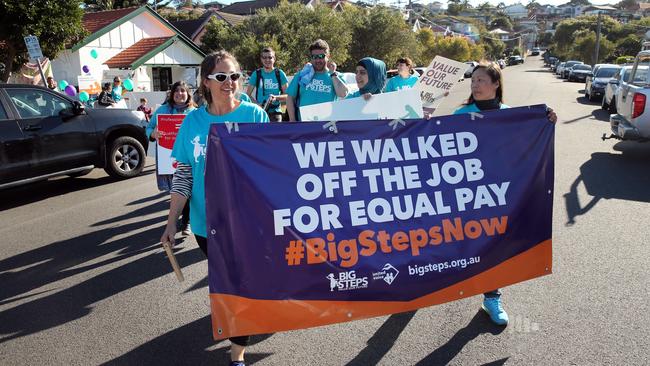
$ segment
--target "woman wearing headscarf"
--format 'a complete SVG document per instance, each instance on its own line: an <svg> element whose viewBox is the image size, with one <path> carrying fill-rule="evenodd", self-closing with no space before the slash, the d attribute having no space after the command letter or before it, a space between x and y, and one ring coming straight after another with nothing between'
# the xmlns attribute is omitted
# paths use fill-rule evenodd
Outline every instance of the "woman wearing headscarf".
<svg viewBox="0 0 650 366"><path fill-rule="evenodd" d="M356 80L359 90L350 94L345 98L348 99L362 96L366 101L374 94L378 94L382 92L386 83L386 66L383 61L370 57L365 57L359 61L356 67Z"/></svg>
<svg viewBox="0 0 650 366"><path fill-rule="evenodd" d="M151 141L158 141L161 135L157 128L157 118L159 114L187 114L197 108L192 98L188 85L183 81L178 81L173 84L166 100L153 114L146 129L146 134ZM180 226L181 234L185 236L190 235L189 219L190 215L189 201L183 209ZM171 191L173 174L162 174L157 176L157 182L159 190L169 192Z"/></svg>

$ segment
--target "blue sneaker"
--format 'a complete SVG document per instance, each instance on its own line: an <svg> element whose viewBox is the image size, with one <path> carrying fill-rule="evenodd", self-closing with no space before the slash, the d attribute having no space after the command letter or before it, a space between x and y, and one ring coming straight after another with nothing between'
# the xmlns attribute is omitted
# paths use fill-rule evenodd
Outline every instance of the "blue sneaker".
<svg viewBox="0 0 650 366"><path fill-rule="evenodd" d="M482 305L482 309L489 315L492 322L498 325L508 325L508 316L502 306L500 297L485 297Z"/></svg>

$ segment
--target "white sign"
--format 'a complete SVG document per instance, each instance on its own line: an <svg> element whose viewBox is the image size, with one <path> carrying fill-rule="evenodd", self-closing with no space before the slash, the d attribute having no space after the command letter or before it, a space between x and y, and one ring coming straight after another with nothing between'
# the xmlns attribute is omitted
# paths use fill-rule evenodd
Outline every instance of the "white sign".
<svg viewBox="0 0 650 366"><path fill-rule="evenodd" d="M441 99L447 95L462 76L467 68L467 64L448 59L437 55L420 77L417 84L421 93L422 103L423 107L428 114L432 113L440 103Z"/></svg>
<svg viewBox="0 0 650 366"><path fill-rule="evenodd" d="M413 88L393 92L374 95L367 101L362 97L341 100L333 102L323 103L300 107L301 121L319 121L362 120L387 119L402 119L423 118L422 103L420 97L420 90Z"/></svg>
<svg viewBox="0 0 650 366"><path fill-rule="evenodd" d="M26 47L30 56L30 60L34 60L43 58L43 56L38 39L36 36L31 35L24 37Z"/></svg>

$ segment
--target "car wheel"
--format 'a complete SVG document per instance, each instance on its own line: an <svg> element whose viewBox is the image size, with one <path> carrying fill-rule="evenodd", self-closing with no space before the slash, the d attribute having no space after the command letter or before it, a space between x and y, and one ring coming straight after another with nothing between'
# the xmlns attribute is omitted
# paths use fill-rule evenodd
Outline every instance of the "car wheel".
<svg viewBox="0 0 650 366"><path fill-rule="evenodd" d="M604 94L601 102L601 109L608 111L607 110L609 109L609 105L607 104L605 95Z"/></svg>
<svg viewBox="0 0 650 366"><path fill-rule="evenodd" d="M138 175L143 170L145 162L145 152L141 143L133 137L125 136L115 139L111 144L107 158L107 162L105 170L109 175L118 178L130 178Z"/></svg>

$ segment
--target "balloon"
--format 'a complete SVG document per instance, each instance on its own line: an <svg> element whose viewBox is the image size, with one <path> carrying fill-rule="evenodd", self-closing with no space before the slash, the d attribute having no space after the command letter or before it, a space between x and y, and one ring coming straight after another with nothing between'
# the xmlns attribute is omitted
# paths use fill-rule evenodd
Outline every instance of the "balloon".
<svg viewBox="0 0 650 366"><path fill-rule="evenodd" d="M64 80L60 80L58 84L60 90L65 90L68 85L68 82Z"/></svg>
<svg viewBox="0 0 650 366"><path fill-rule="evenodd" d="M85 64L82 68L83 72L85 73L89 73L90 71L89 67L86 65Z"/></svg>
<svg viewBox="0 0 650 366"><path fill-rule="evenodd" d="M91 57L95 59L99 58L98 57L98 52L94 49L93 48L90 52Z"/></svg>
<svg viewBox="0 0 650 366"><path fill-rule="evenodd" d="M133 83L131 79L128 79L124 80L123 84L125 88L126 89L130 91L134 90L133 89Z"/></svg>
<svg viewBox="0 0 650 366"><path fill-rule="evenodd" d="M64 92L69 96L75 96L76 94L76 90L73 85L68 85L67 87L66 85Z"/></svg>
<svg viewBox="0 0 650 366"><path fill-rule="evenodd" d="M83 91L79 93L79 99L81 102L85 102L89 100L89 94L85 91Z"/></svg>

